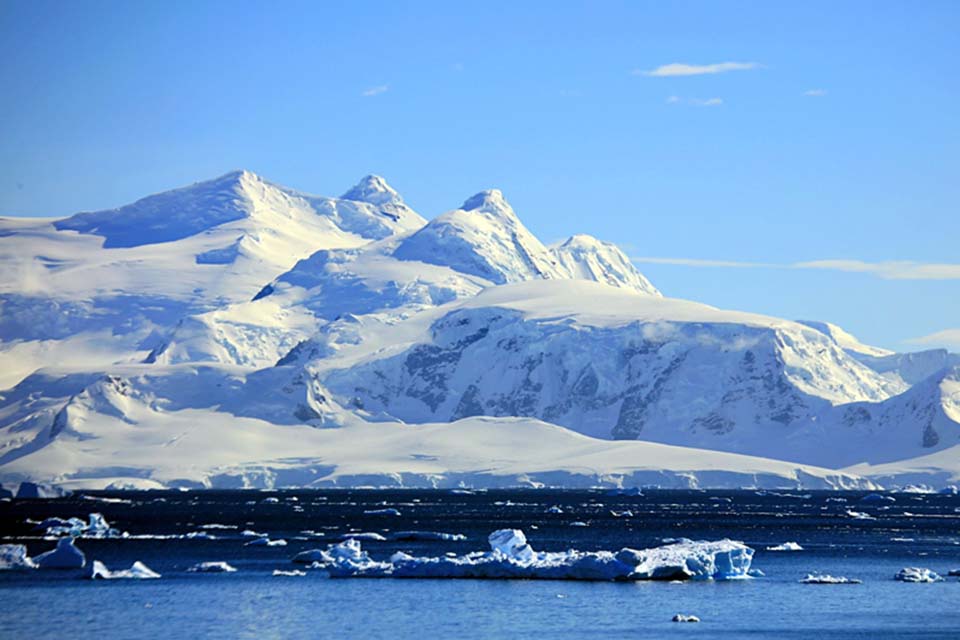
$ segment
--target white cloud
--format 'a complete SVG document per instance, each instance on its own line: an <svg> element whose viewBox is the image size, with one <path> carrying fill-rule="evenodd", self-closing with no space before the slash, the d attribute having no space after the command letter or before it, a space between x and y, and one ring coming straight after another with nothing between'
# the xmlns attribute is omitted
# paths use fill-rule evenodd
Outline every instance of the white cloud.
<svg viewBox="0 0 960 640"><path fill-rule="evenodd" d="M689 258L632 257L633 261L638 263L675 265L699 267L752 268L819 270L862 273L888 280L960 280L960 264L938 263L924 263L912 261L895 261L869 262L845 259L821 260L790 263L770 263L699 259Z"/></svg>
<svg viewBox="0 0 960 640"><path fill-rule="evenodd" d="M668 104L685 104L704 107L719 106L723 104L723 99L718 97L704 99L698 98L689 98L687 99L675 96L670 96L664 101Z"/></svg>
<svg viewBox="0 0 960 640"><path fill-rule="evenodd" d="M811 89L804 92L803 96L814 97L822 97L828 94L825 89L821 89L817 88L818 89Z"/></svg>
<svg viewBox="0 0 960 640"><path fill-rule="evenodd" d="M960 264L930 263L923 263L911 261L889 261L872 263L855 260L838 259L840 260L823 260L804 262L794 264L793 268L814 269L820 269L873 274L884 279L897 280L949 280L960 279Z"/></svg>
<svg viewBox="0 0 960 640"><path fill-rule="evenodd" d="M927 347L940 347L955 350L960 350L960 328L947 329L928 335L906 340L905 343L912 344L923 345Z"/></svg>
<svg viewBox="0 0 960 640"><path fill-rule="evenodd" d="M680 258L638 257L630 257L634 262L652 264L660 264L701 267L753 268L777 268L782 265L760 263L720 260Z"/></svg>
<svg viewBox="0 0 960 640"><path fill-rule="evenodd" d="M369 88L363 91L361 95L364 97L373 97L384 93L389 90L389 85L380 85L373 87Z"/></svg>
<svg viewBox="0 0 960 640"><path fill-rule="evenodd" d="M636 75L642 75L654 77L670 77L715 74L733 71L756 69L760 67L759 63L749 62L725 62L705 65L696 65L680 63L674 63L663 65L651 70L634 69L632 73Z"/></svg>

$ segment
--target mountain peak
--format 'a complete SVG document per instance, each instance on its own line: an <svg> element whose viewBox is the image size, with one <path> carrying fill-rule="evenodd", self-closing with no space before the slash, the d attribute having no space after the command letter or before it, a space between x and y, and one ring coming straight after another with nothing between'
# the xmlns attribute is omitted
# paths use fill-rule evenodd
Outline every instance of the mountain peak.
<svg viewBox="0 0 960 640"><path fill-rule="evenodd" d="M381 176L370 174L361 179L357 184L341 196L341 199L364 202L375 205L394 204L403 204L403 198Z"/></svg>
<svg viewBox="0 0 960 640"><path fill-rule="evenodd" d="M465 201L460 209L466 211L483 210L508 210L512 211L512 209L505 199L502 192L498 189L488 189L480 192L472 196Z"/></svg>

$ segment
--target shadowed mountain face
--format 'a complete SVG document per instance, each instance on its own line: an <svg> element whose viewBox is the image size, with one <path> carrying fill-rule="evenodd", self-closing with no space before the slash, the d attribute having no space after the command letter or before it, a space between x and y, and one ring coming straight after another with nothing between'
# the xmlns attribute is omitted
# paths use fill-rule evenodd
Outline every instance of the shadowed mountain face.
<svg viewBox="0 0 960 640"><path fill-rule="evenodd" d="M587 467L601 477L639 478L641 469L750 482L754 470L793 487L801 477L820 487L865 482L830 470L861 463L883 466L884 478L915 471L911 460L934 454L936 479L943 482L960 472L948 454L960 443L958 356L946 353L894 354L859 343L852 335L824 321L798 323L663 297L616 246L582 234L547 247L527 229L499 190L483 191L427 223L379 176L368 176L338 199L304 194L240 171L107 211L83 213L55 221L0 219L0 385L11 388L0 395L0 479L35 479L89 485L217 484L211 478L297 478L297 485L339 477L376 478L478 477L497 459L504 477L519 478L534 470L570 482Z"/></svg>

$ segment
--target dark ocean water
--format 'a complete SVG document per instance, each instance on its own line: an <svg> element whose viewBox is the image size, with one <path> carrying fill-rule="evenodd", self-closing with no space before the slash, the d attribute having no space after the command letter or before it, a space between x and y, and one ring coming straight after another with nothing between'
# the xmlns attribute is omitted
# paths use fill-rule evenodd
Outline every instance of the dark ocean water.
<svg viewBox="0 0 960 640"><path fill-rule="evenodd" d="M4 543L23 542L35 556L55 543L40 538L31 521L101 512L113 526L130 534L185 534L204 530L217 539L83 539L76 542L89 558L103 561L110 569L127 568L137 559L164 576L158 580L90 581L71 571L0 571L0 639L32 639L74 636L113 638L502 638L661 638L665 637L734 638L960 638L960 584L955 577L931 585L894 582L893 575L904 566L926 567L943 574L960 567L960 496L895 494L896 503L860 504L863 493L646 491L642 496L619 496L600 491L492 491L466 495L445 491L340 490L336 491L99 493L54 500L23 500L0 503L0 532ZM376 559L401 550L420 556L487 550L487 534L503 527L522 528L535 550L614 550L657 546L666 538L739 539L757 550L753 565L767 574L764 578L731 582L615 583L524 581L328 579L319 570L302 577L274 577L273 570L298 568L289 559L300 550L322 547L348 532L440 531L467 535L466 542L396 541L362 543ZM802 585L798 579L813 571L862 579L861 585ZM239 533L246 528L288 541L285 547L245 547ZM239 569L231 574L186 573L195 562L223 560ZM803 552L772 552L764 548L788 541L799 542ZM700 624L671 623L675 613L697 614ZM402 515L365 515L363 511L394 506ZM848 508L873 515L875 520L856 520L845 514ZM632 511L632 516L614 517L610 511ZM546 513L555 504L563 514Z"/></svg>

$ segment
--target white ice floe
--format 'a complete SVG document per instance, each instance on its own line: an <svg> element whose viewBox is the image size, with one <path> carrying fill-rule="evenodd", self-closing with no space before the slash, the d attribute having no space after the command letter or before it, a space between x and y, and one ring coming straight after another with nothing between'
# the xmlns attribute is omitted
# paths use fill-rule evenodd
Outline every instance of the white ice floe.
<svg viewBox="0 0 960 640"><path fill-rule="evenodd" d="M558 505L553 505L546 510L546 513L553 514L562 514L564 513L561 507L557 506Z"/></svg>
<svg viewBox="0 0 960 640"><path fill-rule="evenodd" d="M266 537L261 537L252 540L244 545L247 546L266 546L270 547L279 546L287 546L287 541L283 539L277 539L273 540Z"/></svg>
<svg viewBox="0 0 960 640"><path fill-rule="evenodd" d="M428 531L399 531L391 534L391 539L399 541L418 541L422 540L455 541L459 541L466 540L466 536L462 534L455 534L442 532Z"/></svg>
<svg viewBox="0 0 960 640"><path fill-rule="evenodd" d="M693 623L700 622L700 618L694 615L682 614L676 614L672 619L673 622L686 622Z"/></svg>
<svg viewBox="0 0 960 640"><path fill-rule="evenodd" d="M356 532L352 533L346 533L339 537L343 540L351 540L349 539L365 541L386 541L386 537L376 532Z"/></svg>
<svg viewBox="0 0 960 640"><path fill-rule="evenodd" d="M382 509L378 509L366 510L364 512L365 515L380 515L399 516L401 515L400 511L394 508L386 508Z"/></svg>
<svg viewBox="0 0 960 640"><path fill-rule="evenodd" d="M930 569L914 567L908 567L900 570L894 577L895 580L914 583L930 583L943 581L943 578L938 574Z"/></svg>
<svg viewBox="0 0 960 640"><path fill-rule="evenodd" d="M111 538L124 537L125 534L116 529L111 527L101 513L90 513L87 521L74 517L66 519L51 517L38 524L35 528L44 530L47 536L66 536L88 538Z"/></svg>
<svg viewBox="0 0 960 640"><path fill-rule="evenodd" d="M278 569L273 571L272 575L275 576L300 577L307 575L306 572L299 570L282 570Z"/></svg>
<svg viewBox="0 0 960 640"><path fill-rule="evenodd" d="M847 510L846 515L852 518L862 520L875 520L876 518L868 514L863 512L859 512L852 510Z"/></svg>
<svg viewBox="0 0 960 640"><path fill-rule="evenodd" d="M685 541L653 549L587 552L573 550L562 552L536 552L529 545L523 532L519 530L506 529L493 532L489 537L491 551L470 553L462 556L416 557L400 552L396 553L386 561L372 560L355 539L331 546L319 554L318 563L334 577L457 578L606 580L740 579L748 577L754 550L739 542L724 540L709 542Z"/></svg>
<svg viewBox="0 0 960 640"><path fill-rule="evenodd" d="M74 545L74 541L72 537L65 537L58 540L57 545L54 549L41 554L33 559L40 569L78 569L83 568L86 564L86 558L82 551Z"/></svg>
<svg viewBox="0 0 960 640"><path fill-rule="evenodd" d="M28 553L26 546L21 544L2 544L0 547L0 570L29 569L37 568L36 562L27 555Z"/></svg>
<svg viewBox="0 0 960 640"><path fill-rule="evenodd" d="M803 551L803 547L797 543L792 541L790 542L785 542L778 545L772 546L766 548L767 551Z"/></svg>
<svg viewBox="0 0 960 640"><path fill-rule="evenodd" d="M196 564L187 569L188 572L205 573L223 573L236 572L237 569L225 561L209 561Z"/></svg>
<svg viewBox="0 0 960 640"><path fill-rule="evenodd" d="M861 498L859 502L864 503L873 503L896 502L896 499L892 496L876 493L872 493Z"/></svg>
<svg viewBox="0 0 960 640"><path fill-rule="evenodd" d="M826 574L815 573L817 574L809 574L800 580L801 583L806 584L862 584L862 580L840 576L834 576Z"/></svg>
<svg viewBox="0 0 960 640"><path fill-rule="evenodd" d="M87 573L87 577L91 579L152 579L161 578L160 574L155 572L138 560L129 569L123 570L111 571L100 561L94 559Z"/></svg>

